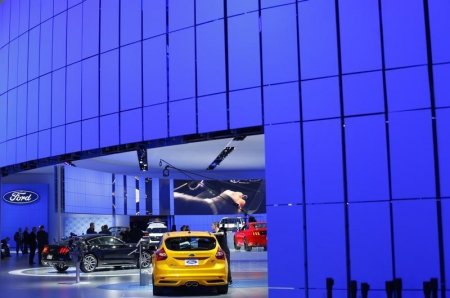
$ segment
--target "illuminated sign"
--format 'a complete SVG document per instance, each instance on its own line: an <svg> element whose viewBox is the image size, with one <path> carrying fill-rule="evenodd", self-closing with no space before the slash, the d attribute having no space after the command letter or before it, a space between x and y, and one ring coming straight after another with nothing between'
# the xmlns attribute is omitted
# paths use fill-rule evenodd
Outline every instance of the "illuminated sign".
<svg viewBox="0 0 450 298"><path fill-rule="evenodd" d="M40 196L36 193L32 191L24 190L15 190L5 193L3 196L3 200L9 203L14 204L30 204L38 200Z"/></svg>

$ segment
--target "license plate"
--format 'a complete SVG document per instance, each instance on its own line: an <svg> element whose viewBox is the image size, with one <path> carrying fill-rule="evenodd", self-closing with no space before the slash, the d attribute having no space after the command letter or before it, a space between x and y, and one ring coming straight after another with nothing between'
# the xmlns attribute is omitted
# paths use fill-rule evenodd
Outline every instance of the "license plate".
<svg viewBox="0 0 450 298"><path fill-rule="evenodd" d="M198 266L198 259L186 259L185 261L185 265L188 266Z"/></svg>
<svg viewBox="0 0 450 298"><path fill-rule="evenodd" d="M49 255L47 255L46 259L47 259L51 260L53 257L50 253Z"/></svg>

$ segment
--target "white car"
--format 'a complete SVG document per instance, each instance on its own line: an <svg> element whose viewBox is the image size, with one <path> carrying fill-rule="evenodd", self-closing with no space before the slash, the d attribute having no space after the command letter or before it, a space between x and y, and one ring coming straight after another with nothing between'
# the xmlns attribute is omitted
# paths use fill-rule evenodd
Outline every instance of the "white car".
<svg viewBox="0 0 450 298"><path fill-rule="evenodd" d="M149 239L149 244L152 245L158 245L162 237L165 232L168 232L168 229L164 222L150 222L146 230L145 234Z"/></svg>
<svg viewBox="0 0 450 298"><path fill-rule="evenodd" d="M236 231L241 229L245 224L245 219L241 217L224 217L220 220L219 225L220 227L224 227L225 228L229 231Z"/></svg>

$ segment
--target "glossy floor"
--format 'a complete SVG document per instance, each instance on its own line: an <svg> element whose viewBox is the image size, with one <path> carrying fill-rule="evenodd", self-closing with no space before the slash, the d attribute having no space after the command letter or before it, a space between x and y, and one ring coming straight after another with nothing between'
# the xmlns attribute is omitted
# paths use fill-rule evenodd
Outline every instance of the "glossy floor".
<svg viewBox="0 0 450 298"><path fill-rule="evenodd" d="M152 295L152 288L150 282L150 276L148 271L141 272L137 269L101 270L88 274L81 273L77 283L76 268L70 268L65 274L57 273L52 267L42 267L35 265L31 267L28 264L28 256L20 254L16 256L14 252L11 257L0 260L0 285L2 297L12 297L17 296L38 298L45 297L49 298L58 297L70 298L87 297L148 297ZM247 252L243 251L231 251L233 283L230 287L227 295L219 295L208 289L194 288L182 288L177 291L166 291L167 296L174 297L208 297L263 298L268 296L267 283L267 253L262 251Z"/></svg>

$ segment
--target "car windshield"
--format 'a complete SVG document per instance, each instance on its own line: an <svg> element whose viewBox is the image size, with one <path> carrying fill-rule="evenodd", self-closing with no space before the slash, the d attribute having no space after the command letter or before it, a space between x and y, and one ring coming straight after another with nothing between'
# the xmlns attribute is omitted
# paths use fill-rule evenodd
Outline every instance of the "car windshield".
<svg viewBox="0 0 450 298"><path fill-rule="evenodd" d="M189 237L182 236L184 237L172 237L165 240L165 245L169 250L180 251L203 250L213 250L216 246L216 239L213 237Z"/></svg>
<svg viewBox="0 0 450 298"><path fill-rule="evenodd" d="M150 233L164 233L168 231L168 229L166 228L159 227L161 228L149 228L146 230Z"/></svg>

